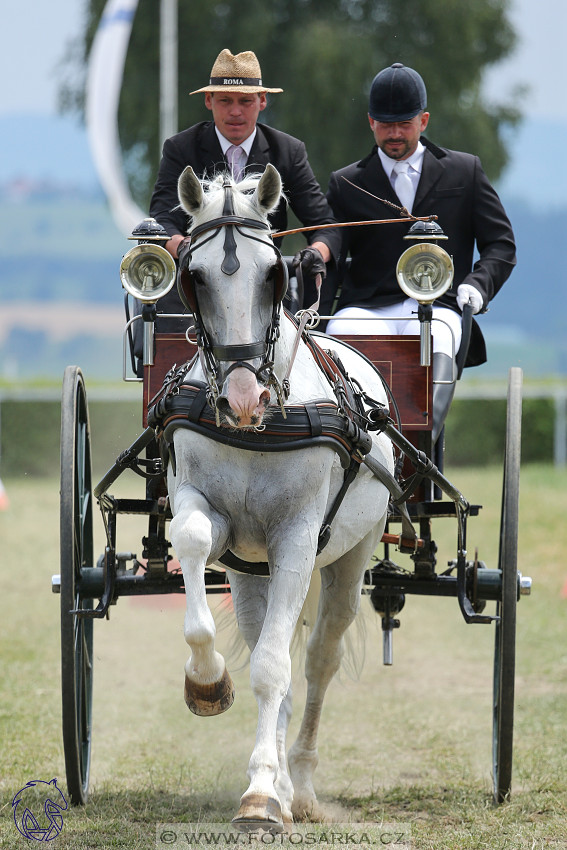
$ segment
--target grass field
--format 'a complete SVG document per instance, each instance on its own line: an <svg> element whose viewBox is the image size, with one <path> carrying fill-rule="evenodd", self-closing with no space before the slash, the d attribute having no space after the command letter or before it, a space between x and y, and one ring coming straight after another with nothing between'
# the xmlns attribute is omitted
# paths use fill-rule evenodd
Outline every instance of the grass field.
<svg viewBox="0 0 567 850"><path fill-rule="evenodd" d="M343 673L331 686L322 719L316 788L331 817L340 822L385 822L411 825L412 848L435 850L567 848L567 598L562 593L567 582L567 490L565 473L546 466L522 469L519 569L534 579L532 596L521 600L518 610L517 683L513 795L510 802L496 809L491 802L491 698L493 626L465 625L455 600L410 598L400 616L402 623L394 638L394 667L382 667L380 628L367 600L363 600L366 658L358 681ZM246 666L234 673L237 695L233 709L217 718L196 718L188 713L182 698L183 666L187 652L182 632L183 607L172 596L155 601L121 599L108 620L95 623L94 735L90 801L65 815L63 831L51 844L58 848L155 848L157 823L228 822L247 783L245 773L254 738L256 707L248 686ZM1 741L0 810L0 847L20 848L31 843L17 832L11 813L12 798L29 780L57 780L66 791L60 725L58 598L50 594L50 576L58 571L58 482L52 479L5 479L10 508L0 514L0 570L2 594L0 737ZM469 544L489 566L496 567L501 470L491 469L446 473L471 501L485 505L480 517L469 522ZM440 529L440 563L456 554L453 523ZM143 528L133 519L118 547L139 551ZM297 670L296 709L289 741L298 727L304 686ZM224 630L219 639L221 649L230 647L230 633ZM97 516L97 546L103 547Z"/></svg>

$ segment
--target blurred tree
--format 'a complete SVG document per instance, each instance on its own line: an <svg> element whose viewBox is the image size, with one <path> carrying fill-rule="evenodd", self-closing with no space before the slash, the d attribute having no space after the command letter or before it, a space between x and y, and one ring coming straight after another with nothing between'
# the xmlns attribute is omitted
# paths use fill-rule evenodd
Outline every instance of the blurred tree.
<svg viewBox="0 0 567 850"><path fill-rule="evenodd" d="M367 122L367 98L371 80L380 69L398 60L419 70L427 85L431 118L427 136L438 145L478 153L491 180L496 179L507 162L505 130L519 123L518 92L510 104L491 103L480 93L485 70L511 54L517 39L507 15L511 0L477 0L473 3L449 0L424 3L417 0L277 0L267 3L263 0L179 0L179 128L210 118L200 94L189 98L188 92L206 84L214 58L226 46L234 53L251 49L258 55L267 86L282 86L285 94L271 96L261 120L305 140L313 168L325 190L330 171L365 156L373 142ZM159 161L159 3L154 0L139 0L126 61L119 112L119 128L126 169L134 197L142 207L147 207ZM83 111L85 66L106 0L87 0L85 32L66 54L59 100L63 111Z"/></svg>

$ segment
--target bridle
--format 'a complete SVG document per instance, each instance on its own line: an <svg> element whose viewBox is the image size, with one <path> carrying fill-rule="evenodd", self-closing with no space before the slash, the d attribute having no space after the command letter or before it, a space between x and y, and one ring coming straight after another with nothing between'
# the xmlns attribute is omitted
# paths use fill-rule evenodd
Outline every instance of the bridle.
<svg viewBox="0 0 567 850"><path fill-rule="evenodd" d="M223 183L224 203L222 215L195 227L190 233L191 243L187 257L189 262L197 250L214 238L224 229L224 258L220 268L223 273L230 276L241 267L236 251L237 246L234 234L234 228L242 236L270 247L277 256L274 268L272 312L265 339L238 345L214 345L204 325L196 293L195 276L186 265L178 275L178 289L181 300L194 316L196 339L201 363L208 385L208 401L215 410L220 395L219 380L221 374L220 363L233 361L224 374L223 382L235 368L246 368L254 374L259 383L274 388L281 407L289 394L289 381L279 382L273 370L275 346L280 334L280 306L286 292L288 283L288 271L280 251L271 239L263 239L246 232L242 228L271 232L270 224L234 214L231 182ZM249 361L260 357L262 361L257 369Z"/></svg>

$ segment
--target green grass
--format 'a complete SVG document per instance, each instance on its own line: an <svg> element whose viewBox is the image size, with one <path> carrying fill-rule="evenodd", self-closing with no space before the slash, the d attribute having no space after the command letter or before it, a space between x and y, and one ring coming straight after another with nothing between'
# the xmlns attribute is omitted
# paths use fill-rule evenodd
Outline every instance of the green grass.
<svg viewBox="0 0 567 850"><path fill-rule="evenodd" d="M354 682L344 672L331 684L320 728L320 763L315 779L320 800L338 821L380 821L410 824L414 848L441 850L476 848L526 850L567 847L567 599L561 594L567 578L564 554L567 546L565 473L547 465L522 469L519 569L534 579L533 596L521 600L518 610L517 677L513 794L510 802L496 809L491 802L491 730L492 626L465 625L455 600L408 598L394 640L394 667L382 667L380 630L365 598L366 656L360 679ZM183 637L183 607L168 598L154 602L121 599L108 620L95 623L94 737L90 801L65 815L63 832L52 842L56 848L154 848L157 823L224 822L231 819L246 783L245 771L254 740L256 709L245 668L234 673L238 696L232 710L217 718L199 719L188 714L182 699L183 665L187 652ZM28 846L12 821L11 802L14 794L31 779L56 779L66 789L60 727L58 598L50 593L50 577L58 571L58 481L28 477L4 479L11 507L0 514L2 605L0 711L2 770L0 778L0 848ZM485 504L480 516L469 523L469 545L493 568L497 561L501 470L445 471L471 502ZM454 556L454 524L439 520L440 563ZM132 518L119 539L119 547L139 551L144 525ZM305 688L297 674L296 709L289 740L295 737ZM218 638L222 652L230 649L230 634L223 631ZM103 546L97 517L97 552ZM139 495L138 483L123 485Z"/></svg>

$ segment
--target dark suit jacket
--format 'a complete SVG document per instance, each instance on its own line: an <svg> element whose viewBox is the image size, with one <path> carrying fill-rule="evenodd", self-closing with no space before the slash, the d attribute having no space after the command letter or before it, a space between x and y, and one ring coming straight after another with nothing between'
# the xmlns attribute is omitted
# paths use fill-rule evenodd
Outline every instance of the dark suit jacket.
<svg viewBox="0 0 567 850"><path fill-rule="evenodd" d="M456 297L458 285L465 282L477 288L483 297L484 310L508 278L516 262L514 237L510 223L497 194L490 184L477 156L440 148L422 137L425 150L421 175L412 211L415 216L435 215L448 240L439 243L452 256L455 270L452 288L436 302L458 311ZM327 278L320 313L330 313L338 284L343 283L336 309L349 305L376 306L393 304L406 298L398 286L395 271L398 259L411 243L403 240L410 225L402 223L371 226L342 228L342 243L338 276ZM391 208L348 184L342 177L378 197L400 204L374 147L368 157L331 174L327 198L338 221L359 221L396 217ZM478 325L475 321L467 365L478 365L486 361L486 348ZM345 270L344 261L350 253L351 267ZM480 257L472 265L475 244Z"/></svg>

